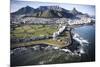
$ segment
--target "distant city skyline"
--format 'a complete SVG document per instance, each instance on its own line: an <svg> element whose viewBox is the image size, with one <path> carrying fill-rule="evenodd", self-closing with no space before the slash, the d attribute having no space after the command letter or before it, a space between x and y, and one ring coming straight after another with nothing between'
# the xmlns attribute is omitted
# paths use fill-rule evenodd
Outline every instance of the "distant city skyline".
<svg viewBox="0 0 100 67"><path fill-rule="evenodd" d="M17 1L11 0L11 12L14 12L18 10L23 7L28 6L35 8L38 8L40 6L58 6L68 10L73 10L71 9L75 8L79 11L83 13L88 13L86 14L93 15L94 17L95 13L95 6L93 5L84 5L74 4L60 3L52 3L40 2L26 1Z"/></svg>

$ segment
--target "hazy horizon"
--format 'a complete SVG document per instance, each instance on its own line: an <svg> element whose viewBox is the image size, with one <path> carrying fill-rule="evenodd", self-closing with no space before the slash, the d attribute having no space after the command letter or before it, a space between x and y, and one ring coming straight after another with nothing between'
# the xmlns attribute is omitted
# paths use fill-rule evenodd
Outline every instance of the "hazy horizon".
<svg viewBox="0 0 100 67"><path fill-rule="evenodd" d="M58 6L68 10L73 10L71 9L75 8L79 11L83 13L88 13L86 14L93 15L94 17L95 13L95 6L93 5L84 5L74 4L60 3L52 3L40 2L26 1L11 1L11 11L9 12L15 12L21 8L24 7L29 6L35 8L35 9L39 7L40 6Z"/></svg>

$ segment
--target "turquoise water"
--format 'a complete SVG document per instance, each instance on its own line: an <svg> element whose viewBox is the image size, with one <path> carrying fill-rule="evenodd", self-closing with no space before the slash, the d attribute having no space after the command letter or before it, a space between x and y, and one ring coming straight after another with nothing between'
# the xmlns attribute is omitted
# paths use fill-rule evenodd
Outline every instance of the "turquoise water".
<svg viewBox="0 0 100 67"><path fill-rule="evenodd" d="M87 60L85 61L94 61L95 59L95 25L87 25L85 26L79 27L74 29L73 31L76 33L77 33L83 38L89 42L88 46L84 46L84 47L86 50L86 56L83 56L82 59L83 61Z"/></svg>

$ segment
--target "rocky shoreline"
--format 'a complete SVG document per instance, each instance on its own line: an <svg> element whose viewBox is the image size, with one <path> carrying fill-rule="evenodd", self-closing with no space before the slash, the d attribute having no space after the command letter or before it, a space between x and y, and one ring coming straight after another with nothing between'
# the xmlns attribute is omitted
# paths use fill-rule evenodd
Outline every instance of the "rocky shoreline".
<svg viewBox="0 0 100 67"><path fill-rule="evenodd" d="M74 53L66 47L65 48L61 48L48 45L44 44L40 44L36 45L28 47L22 47L11 50L11 59L12 63L11 61L12 66L15 65L21 65L36 64L45 64L54 63L58 63L63 62L61 63L66 62L79 62L80 60L80 56L78 54ZM71 59L77 59L75 60L69 60ZM56 61L58 62L53 62ZM39 59L40 58L42 59Z"/></svg>

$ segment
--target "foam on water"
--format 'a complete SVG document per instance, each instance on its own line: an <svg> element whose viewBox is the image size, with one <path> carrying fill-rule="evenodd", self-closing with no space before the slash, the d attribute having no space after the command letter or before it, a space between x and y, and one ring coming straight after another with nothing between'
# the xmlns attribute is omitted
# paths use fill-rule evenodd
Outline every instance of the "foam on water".
<svg viewBox="0 0 100 67"><path fill-rule="evenodd" d="M81 53L79 54L84 54L85 52L85 48L84 47L89 45L89 42L85 39L82 38L79 34L75 33L74 34L73 39L79 43L80 44L79 48L77 52Z"/></svg>

